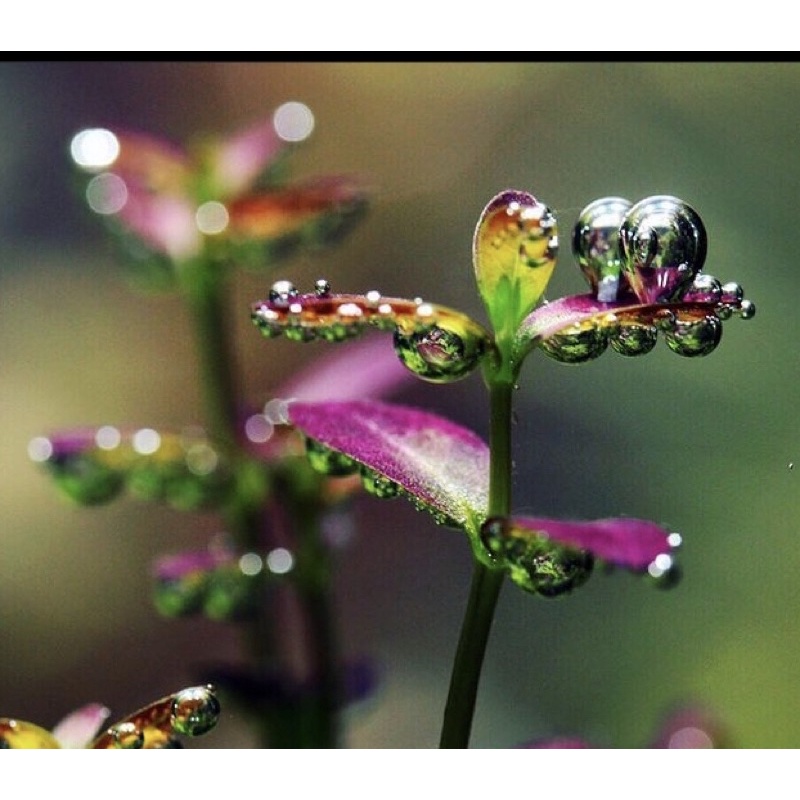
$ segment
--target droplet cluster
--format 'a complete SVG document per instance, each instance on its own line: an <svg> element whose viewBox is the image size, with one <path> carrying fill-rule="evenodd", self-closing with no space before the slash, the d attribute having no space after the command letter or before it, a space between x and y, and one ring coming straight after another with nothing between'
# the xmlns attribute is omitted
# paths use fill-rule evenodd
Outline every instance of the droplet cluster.
<svg viewBox="0 0 800 800"><path fill-rule="evenodd" d="M541 348L548 356L565 363L581 363L598 357L609 347L620 355L635 356L652 351L660 332L668 348L681 356L692 357L709 355L721 341L722 322L735 315L747 320L755 315L755 305L744 297L742 287L735 283L724 283L702 271L707 251L707 236L701 218L692 207L675 197L663 195L646 198L635 204L618 197L602 198L591 203L582 211L573 230L572 245L579 267L599 302L609 304L607 313L597 315L548 337L541 342Z"/></svg>
<svg viewBox="0 0 800 800"><path fill-rule="evenodd" d="M122 431L112 426L103 426L50 437L37 437L28 445L31 458L49 470L60 490L74 501L82 505L95 505L109 502L126 489L139 498L163 501L179 509L193 509L218 505L228 497L233 485L233 474L224 458L201 431L187 431L182 434L163 434L149 428Z"/></svg>
<svg viewBox="0 0 800 800"><path fill-rule="evenodd" d="M213 686L206 685L187 688L152 703L111 726L90 745L91 749L170 749L181 748L180 736L196 737L205 734L215 727L219 719L221 708Z"/></svg>
<svg viewBox="0 0 800 800"><path fill-rule="evenodd" d="M319 339L332 342L344 341L360 335L368 326L393 332L395 351L403 364L422 379L438 383L451 382L465 377L475 369L489 349L491 338L487 331L464 314L420 299L412 300L385 297L375 290L362 295L333 294L328 280L321 279L316 282L314 293L300 294L290 282L282 280L272 285L267 299L253 304L251 311L252 321L265 337L272 338L282 335L293 341L307 342Z"/></svg>

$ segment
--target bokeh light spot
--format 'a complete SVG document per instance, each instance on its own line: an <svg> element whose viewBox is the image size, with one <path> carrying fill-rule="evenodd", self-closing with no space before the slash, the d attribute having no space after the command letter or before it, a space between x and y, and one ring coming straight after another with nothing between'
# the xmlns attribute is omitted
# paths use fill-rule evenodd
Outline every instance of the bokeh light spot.
<svg viewBox="0 0 800 800"><path fill-rule="evenodd" d="M112 173L103 173L94 177L88 184L86 190L86 200L91 209L96 213L106 215L114 214L120 211L126 203L128 198L128 192L127 187L123 179Z"/></svg>
<svg viewBox="0 0 800 800"><path fill-rule="evenodd" d="M72 138L70 146L71 156L77 165L88 170L96 170L105 169L117 159L120 151L120 145L116 135L107 129L99 128L83 129Z"/></svg>
<svg viewBox="0 0 800 800"><path fill-rule="evenodd" d="M283 140L291 142L298 142L307 138L314 129L314 118L312 112L305 104L295 101L290 101L277 108L274 113L273 122L276 132Z"/></svg>

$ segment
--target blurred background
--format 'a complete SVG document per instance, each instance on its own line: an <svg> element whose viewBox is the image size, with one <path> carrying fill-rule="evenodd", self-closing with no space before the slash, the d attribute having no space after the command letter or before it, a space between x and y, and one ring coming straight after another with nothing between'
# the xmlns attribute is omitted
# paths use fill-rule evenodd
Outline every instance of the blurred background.
<svg viewBox="0 0 800 800"><path fill-rule="evenodd" d="M663 714L677 704L698 702L720 716L737 748L793 748L800 745L800 524L800 434L797 411L800 277L792 242L800 193L800 65L776 63L246 63L19 61L0 65L0 470L0 713L50 726L76 706L96 699L120 716L191 682L196 663L236 656L238 640L229 628L206 621L159 618L149 599L149 570L153 557L204 542L218 528L216 519L125 499L91 510L70 506L26 454L29 440L38 434L82 424L181 426L200 421L201 409L189 323L177 298L132 290L101 229L74 190L68 147L72 134L88 126L130 127L183 141L199 133L231 133L291 99L306 103L315 115L315 132L293 157L294 176L354 172L373 187L368 217L335 250L286 262L278 275L238 274L231 308L246 395L258 406L294 367L322 354L324 346L264 340L249 322L249 307L280 276L306 288L323 275L340 291L367 291L429 299L484 318L471 271L471 236L486 201L505 187L529 190L558 213L563 250L547 297L585 291L569 249L569 232L583 206L600 196L678 195L699 210L709 234L708 274L741 284L758 309L754 320L726 322L721 347L704 359L681 359L661 344L647 358L625 359L611 352L582 367L560 365L537 353L525 366L517 398L515 505L520 512L588 518L625 514L655 519L684 536L682 584L666 592L628 574L597 575L575 595L546 601L505 585L490 642L472 739L477 747L509 747L538 736L573 732L612 747L647 747ZM467 541L402 502L363 498L353 507L358 534L341 561L337 591L340 636L347 654L373 656L383 675L377 695L349 712L347 745L356 748L435 747L471 569ZM487 407L479 376L449 386L414 384L402 399L437 410L485 435ZM249 747L248 732L236 715L224 712L219 728L190 747Z"/></svg>

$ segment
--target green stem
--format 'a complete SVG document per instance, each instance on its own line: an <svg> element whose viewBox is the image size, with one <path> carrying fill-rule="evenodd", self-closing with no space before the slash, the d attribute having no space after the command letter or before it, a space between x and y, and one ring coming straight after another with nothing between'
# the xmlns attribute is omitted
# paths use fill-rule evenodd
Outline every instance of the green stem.
<svg viewBox="0 0 800 800"><path fill-rule="evenodd" d="M440 741L440 748L468 748L474 714L480 676L489 635L505 572L491 569L476 560L474 567L470 593L453 666ZM491 422L490 439L490 475L489 516L508 516L511 505L511 420L513 382L489 381Z"/></svg>
<svg viewBox="0 0 800 800"><path fill-rule="evenodd" d="M316 688L313 700L306 746L317 748L337 748L339 741L339 725L340 687L335 629L331 607L330 586L330 553L320 537L320 510L309 503L298 511L300 534L300 547L298 553L298 571L303 573L297 583L297 589L308 627L307 646L312 679Z"/></svg>
<svg viewBox="0 0 800 800"><path fill-rule="evenodd" d="M235 373L234 351L231 344L225 302L227 298L224 276L217 265L202 260L186 265L182 286L193 320L200 370L206 421L209 433L222 447L235 448L237 441L237 404L238 394Z"/></svg>

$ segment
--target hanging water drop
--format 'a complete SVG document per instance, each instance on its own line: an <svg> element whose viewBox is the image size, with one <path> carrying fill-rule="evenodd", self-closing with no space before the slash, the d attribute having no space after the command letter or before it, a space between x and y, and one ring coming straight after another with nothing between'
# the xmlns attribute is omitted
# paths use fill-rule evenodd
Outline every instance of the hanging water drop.
<svg viewBox="0 0 800 800"><path fill-rule="evenodd" d="M614 302L617 298L621 275L621 261L619 241L619 228L632 205L630 201L617 197L606 197L594 201L583 209L573 230L572 249L581 270L600 302Z"/></svg>
<svg viewBox="0 0 800 800"><path fill-rule="evenodd" d="M692 321L685 321L677 320L671 329L664 331L664 339L671 350L683 356L690 357L705 356L712 352L720 342L722 334L722 324L716 316L707 316L700 320Z"/></svg>
<svg viewBox="0 0 800 800"><path fill-rule="evenodd" d="M359 466L353 459L346 455L334 450L311 438L306 438L305 442L307 459L314 470L323 474L336 477L349 475L358 471Z"/></svg>
<svg viewBox="0 0 800 800"><path fill-rule="evenodd" d="M622 325L610 338L610 344L613 350L623 356L633 357L649 353L656 346L658 329L653 325L635 323Z"/></svg>
<svg viewBox="0 0 800 800"><path fill-rule="evenodd" d="M383 499L389 499L397 497L400 493L400 487L397 483L386 477L364 466L361 470L361 475L362 483L366 491L376 497Z"/></svg>
<svg viewBox="0 0 800 800"><path fill-rule="evenodd" d="M603 328L590 322L586 327L576 326L561 333L555 334L541 341L540 346L545 354L557 361L568 364L579 364L598 358L606 349L609 342L609 333Z"/></svg>
<svg viewBox="0 0 800 800"><path fill-rule="evenodd" d="M140 749L144 746L145 738L144 732L133 722L122 722L111 727L108 731L115 747L122 749Z"/></svg>
<svg viewBox="0 0 800 800"><path fill-rule="evenodd" d="M705 227L696 211L677 197L662 195L647 198L636 203L627 213L620 228L620 243L623 270L633 291L641 303L667 302L678 299L680 295L692 282L705 261L707 246Z"/></svg>
<svg viewBox="0 0 800 800"><path fill-rule="evenodd" d="M187 736L197 736L205 734L217 724L221 710L219 702L211 685L186 688L179 692L172 701L171 712L171 722L174 731Z"/></svg>
<svg viewBox="0 0 800 800"><path fill-rule="evenodd" d="M589 552L560 545L535 532L525 529L515 529L508 521L501 518L488 518L480 528L480 538L483 545L499 566L505 567L511 580L526 591L546 597L555 597L569 592L587 581L594 567L594 558Z"/></svg>
<svg viewBox="0 0 800 800"><path fill-rule="evenodd" d="M403 364L422 379L436 383L453 382L465 377L475 369L485 353L485 342L483 338L466 332L458 332L437 325L407 334L398 328L394 335L394 349Z"/></svg>

